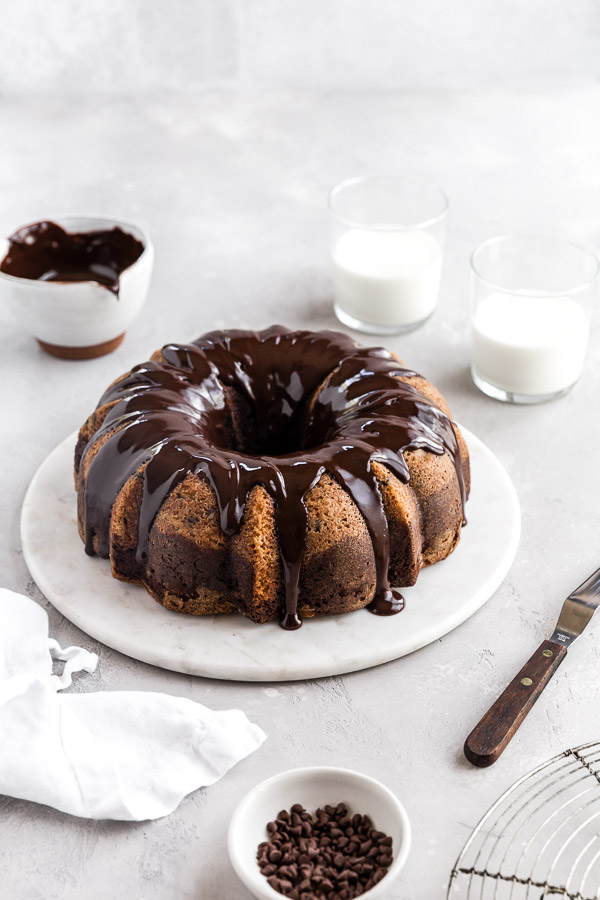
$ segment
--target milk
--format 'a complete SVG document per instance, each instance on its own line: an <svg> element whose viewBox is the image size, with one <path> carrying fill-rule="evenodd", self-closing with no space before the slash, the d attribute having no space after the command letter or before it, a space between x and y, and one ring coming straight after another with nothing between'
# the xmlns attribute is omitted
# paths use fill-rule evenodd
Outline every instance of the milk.
<svg viewBox="0 0 600 900"><path fill-rule="evenodd" d="M580 304L569 297L545 297L507 294L496 291L480 301L474 313L472 334L473 342L472 356L473 370L483 380L510 393L534 396L554 394L572 386L580 376L584 363L588 334L588 320Z"/></svg>
<svg viewBox="0 0 600 900"><path fill-rule="evenodd" d="M440 244L428 234L420 230L396 231L371 230L356 228L343 233L332 250L335 295L338 306L348 314L365 323L403 327L422 322L433 312L437 302L442 262L442 249Z"/></svg>

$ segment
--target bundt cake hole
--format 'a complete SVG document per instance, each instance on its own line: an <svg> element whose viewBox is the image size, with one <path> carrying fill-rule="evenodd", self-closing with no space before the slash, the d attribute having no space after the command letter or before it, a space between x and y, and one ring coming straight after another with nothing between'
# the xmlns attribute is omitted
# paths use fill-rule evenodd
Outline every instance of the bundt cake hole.
<svg viewBox="0 0 600 900"><path fill-rule="evenodd" d="M228 437L228 445L222 448L253 456L283 457L297 452L314 450L325 441L321 440L318 444L307 440L304 426L309 407L314 395L302 396L293 407L290 403L287 394L279 399L287 414L274 416L271 410L254 406L241 390L235 387L225 386L224 391L227 411L226 430Z"/></svg>

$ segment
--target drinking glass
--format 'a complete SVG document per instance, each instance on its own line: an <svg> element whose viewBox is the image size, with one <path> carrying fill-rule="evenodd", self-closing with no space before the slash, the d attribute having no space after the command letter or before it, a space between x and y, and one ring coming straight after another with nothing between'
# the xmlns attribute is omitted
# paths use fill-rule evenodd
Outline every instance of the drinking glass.
<svg viewBox="0 0 600 900"><path fill-rule="evenodd" d="M426 181L410 176L366 176L345 181L333 189L329 197L330 245L334 285L334 310L339 320L347 326L366 333L388 335L410 331L424 323L432 314L437 304L442 263L448 200L441 190Z"/></svg>
<svg viewBox="0 0 600 900"><path fill-rule="evenodd" d="M582 372L588 340L591 316L598 285L599 265L597 257L591 252L571 243L552 237L507 235L490 239L477 248L471 258L472 305L471 310L472 336L472 377L478 388L492 398L513 403L537 403L561 397L575 384Z"/></svg>

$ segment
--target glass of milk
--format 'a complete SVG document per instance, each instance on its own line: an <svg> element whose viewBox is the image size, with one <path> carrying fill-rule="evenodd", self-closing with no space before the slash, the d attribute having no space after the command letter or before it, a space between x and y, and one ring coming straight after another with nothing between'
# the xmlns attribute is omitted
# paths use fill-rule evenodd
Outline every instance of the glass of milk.
<svg viewBox="0 0 600 900"><path fill-rule="evenodd" d="M594 254L576 245L555 238L536 236L503 236L486 241L473 254L471 260L472 302L472 377L478 388L492 398L515 403L538 403L556 398L566 393L577 381L583 369L589 333L591 315L598 283L599 263Z"/></svg>
<svg viewBox="0 0 600 900"><path fill-rule="evenodd" d="M437 303L442 263L448 201L442 191L425 181L411 176L366 176L345 181L333 189L329 198L330 226L330 250L333 268L335 313L340 321L353 329L372 334L390 335L409 331L424 323L432 314Z"/></svg>

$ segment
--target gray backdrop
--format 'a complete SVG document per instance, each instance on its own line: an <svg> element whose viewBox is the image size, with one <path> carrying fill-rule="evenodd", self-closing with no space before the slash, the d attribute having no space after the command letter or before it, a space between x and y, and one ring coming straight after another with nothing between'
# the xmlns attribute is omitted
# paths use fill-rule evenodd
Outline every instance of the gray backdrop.
<svg viewBox="0 0 600 900"><path fill-rule="evenodd" d="M600 71L600 4L594 0L344 0L90 0L1 0L2 24L0 31L0 89L4 91L121 91L192 90L200 88L344 90L473 89L496 87L561 87L599 81Z"/></svg>

